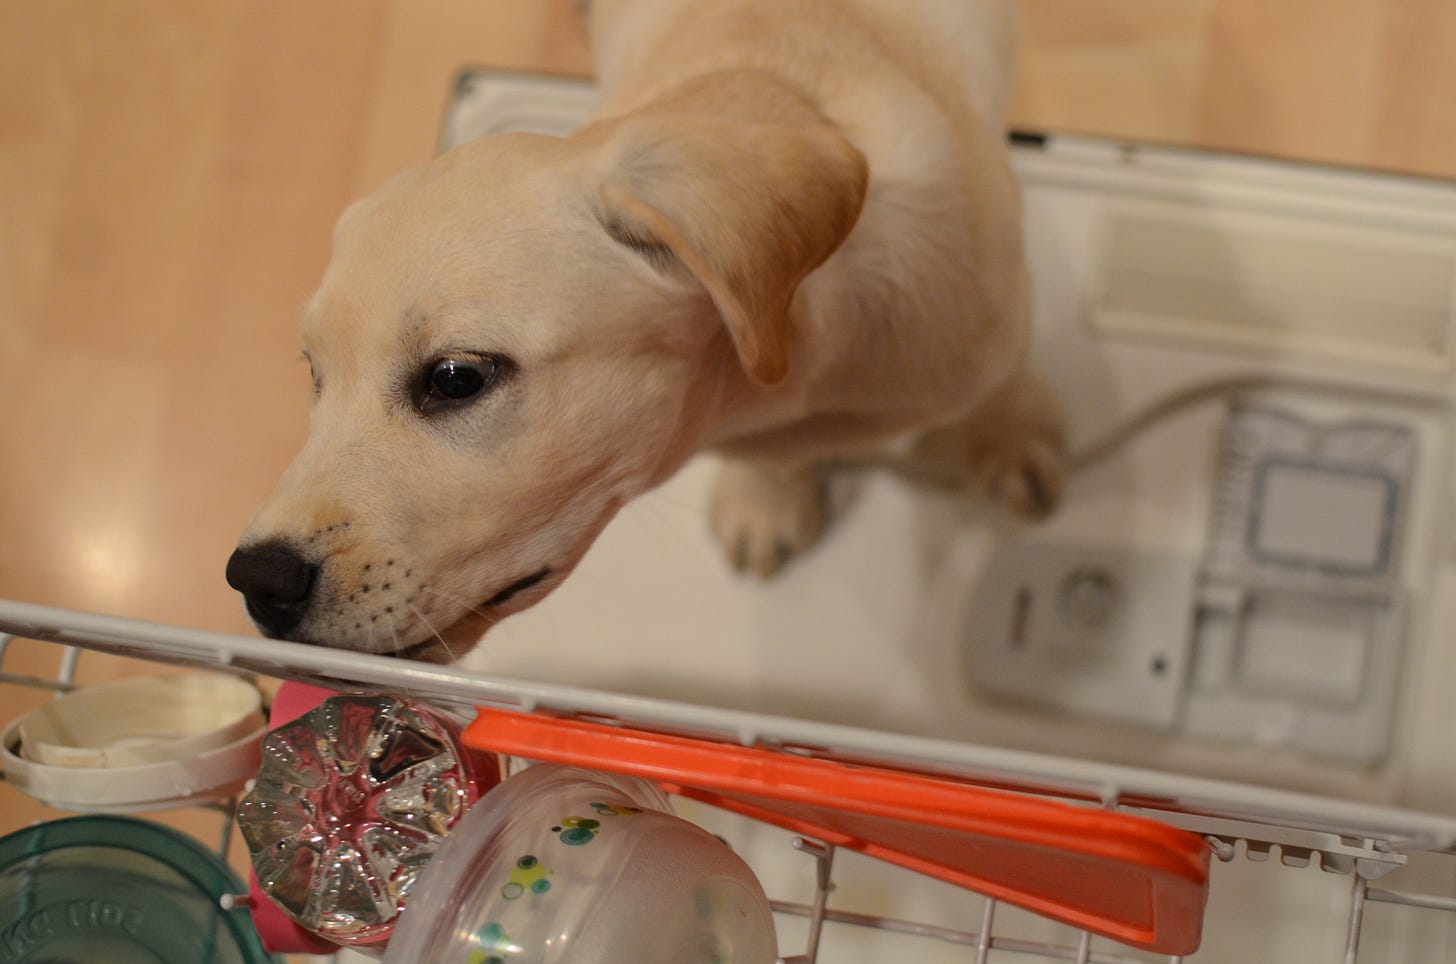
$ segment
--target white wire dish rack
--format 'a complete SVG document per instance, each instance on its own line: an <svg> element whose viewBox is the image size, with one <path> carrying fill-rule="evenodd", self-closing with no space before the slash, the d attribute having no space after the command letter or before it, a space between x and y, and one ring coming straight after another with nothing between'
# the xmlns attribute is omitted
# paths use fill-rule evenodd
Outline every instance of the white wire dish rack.
<svg viewBox="0 0 1456 964"><path fill-rule="evenodd" d="M417 696L457 710L478 707L610 732L627 728L665 739L688 737L711 746L748 749L791 763L826 761L938 781L972 794L990 791L1014 800L1048 801L1147 820L1198 835L1214 863L1203 951L1187 955L1150 954L933 880L919 905L931 909L923 920L876 912L873 904L925 885L924 877L823 841L771 830L755 838L756 823L687 801L684 813L720 832L747 857L774 899L784 963L841 960L838 949L886 940L886 959L977 961L1018 959L1093 962L1283 960L1304 962L1437 961L1456 958L1456 902L1448 888L1456 878L1456 818L1091 762L485 675L393 659L206 632L0 600L0 682L59 690L72 687L78 647L167 663L312 682L344 690L380 690ZM5 646L16 637L67 646L54 677L21 676L4 670ZM1238 956L1238 931L1286 931L1285 950L1265 940L1253 956ZM1371 903L1400 906L1386 914L1368 914Z"/></svg>

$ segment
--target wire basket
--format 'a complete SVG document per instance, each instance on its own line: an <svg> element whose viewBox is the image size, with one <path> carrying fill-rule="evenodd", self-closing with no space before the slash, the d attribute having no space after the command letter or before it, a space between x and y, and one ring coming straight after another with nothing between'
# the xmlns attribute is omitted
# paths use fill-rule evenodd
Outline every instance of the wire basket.
<svg viewBox="0 0 1456 964"><path fill-rule="evenodd" d="M456 710L483 707L505 719L556 727L567 725L617 738L624 732L701 747L742 750L793 766L846 765L1039 804L1052 802L1101 816L1136 818L1196 836L1214 859L1202 950L1183 956L1137 950L1080 928L1042 918L996 897L985 897L808 834L796 833L686 798L680 812L716 831L743 853L768 888L779 922L782 962L894 959L933 961L1059 960L1109 963L1182 960L1425 961L1451 959L1456 943L1456 899L1448 894L1456 872L1456 818L1099 763L490 676L387 658L232 636L10 602L0 604L0 683L60 691L73 688L80 648L161 662L311 682L343 690L378 689L407 693ZM54 676L37 678L4 671L6 646L16 636L64 646ZM1370 914L1370 904L1396 905L1394 913ZM617 764L577 741L609 768ZM622 767L642 757L623 750ZM1260 935L1250 952L1247 934Z"/></svg>

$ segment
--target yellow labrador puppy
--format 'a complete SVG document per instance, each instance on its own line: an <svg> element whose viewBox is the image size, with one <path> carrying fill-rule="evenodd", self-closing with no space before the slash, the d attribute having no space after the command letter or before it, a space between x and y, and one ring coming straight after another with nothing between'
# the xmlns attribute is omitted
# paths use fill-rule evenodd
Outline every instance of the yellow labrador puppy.
<svg viewBox="0 0 1456 964"><path fill-rule="evenodd" d="M493 623L540 600L567 576L622 504L664 481L697 451L725 454L711 521L735 565L767 575L816 540L824 523L824 465L851 457L902 458L912 469L975 480L1013 509L1032 516L1051 510L1061 488L1064 441L1059 407L1026 366L1028 299L1018 196L1003 141L1016 32L1014 0L596 0L590 15L604 101L596 120L569 138L507 134L468 144L399 177L343 214L330 264L302 320L302 343L314 376L309 440L250 525L227 569L257 626L269 636L436 661L459 655Z"/></svg>

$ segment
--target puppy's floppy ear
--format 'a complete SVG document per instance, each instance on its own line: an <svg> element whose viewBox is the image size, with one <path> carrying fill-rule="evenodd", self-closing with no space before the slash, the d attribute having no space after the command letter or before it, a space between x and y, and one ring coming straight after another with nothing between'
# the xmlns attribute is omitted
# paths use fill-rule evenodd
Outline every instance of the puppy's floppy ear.
<svg viewBox="0 0 1456 964"><path fill-rule="evenodd" d="M654 115L626 118L607 136L597 216L610 235L662 266L665 259L680 262L707 291L724 322L747 374L762 385L778 384L787 374L790 335L786 312L801 281L837 249L857 221L867 190L868 168L860 152L829 126L787 126L706 119L688 115Z"/></svg>

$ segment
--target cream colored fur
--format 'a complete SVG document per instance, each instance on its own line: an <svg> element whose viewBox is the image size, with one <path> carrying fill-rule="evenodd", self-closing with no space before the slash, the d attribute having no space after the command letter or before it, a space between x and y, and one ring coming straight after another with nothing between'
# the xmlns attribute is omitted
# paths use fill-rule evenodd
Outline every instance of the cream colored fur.
<svg viewBox="0 0 1456 964"><path fill-rule="evenodd" d="M284 539L321 567L296 639L439 660L458 653L494 621L538 601L567 575L620 506L666 479L696 452L715 449L727 456L712 507L712 524L736 565L767 575L813 542L824 525L824 463L897 451L914 471L975 480L1020 513L1048 512L1061 490L1063 436L1060 409L1026 366L1029 309L1017 194L1003 136L1016 35L1012 0L596 0L590 17L605 102L595 121L570 138L500 135L461 147L393 181L340 219L333 258L303 320L303 343L319 384L307 443L249 527L242 545ZM509 358L492 388L444 413L423 414L411 399L435 360ZM500 605L482 605L526 574L550 573Z"/></svg>

